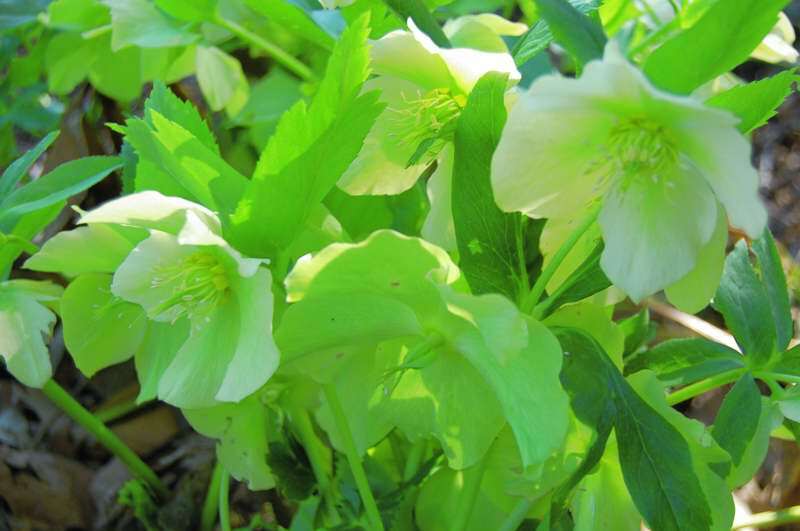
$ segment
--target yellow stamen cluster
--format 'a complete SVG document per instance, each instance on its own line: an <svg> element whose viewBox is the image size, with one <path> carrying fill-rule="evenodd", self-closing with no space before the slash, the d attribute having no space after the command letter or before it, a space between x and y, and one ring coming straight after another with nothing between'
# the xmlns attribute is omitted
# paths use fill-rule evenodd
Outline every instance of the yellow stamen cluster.
<svg viewBox="0 0 800 531"><path fill-rule="evenodd" d="M157 268L151 282L152 289L167 289L172 294L150 312L154 318L169 312L173 322L184 316L191 318L207 313L223 300L229 289L228 277L225 269L216 256L202 251L193 254L183 259L179 263Z"/></svg>

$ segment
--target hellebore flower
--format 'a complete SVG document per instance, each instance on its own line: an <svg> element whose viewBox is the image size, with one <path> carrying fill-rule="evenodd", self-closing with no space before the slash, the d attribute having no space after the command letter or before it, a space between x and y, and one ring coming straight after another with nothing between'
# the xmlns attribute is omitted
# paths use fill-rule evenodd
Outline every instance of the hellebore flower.
<svg viewBox="0 0 800 531"><path fill-rule="evenodd" d="M448 170L437 171L429 180L429 195L435 211L449 194L453 150L446 149L452 141L457 119L470 91L481 76L490 71L509 73L510 83L516 83L521 77L500 35L519 35L527 29L524 25L512 23L495 15L485 14L458 18L447 23L444 29L454 48L440 48L409 19L409 31L395 30L371 44L371 69L378 76L364 84L364 91L380 89L387 107L378 118L366 138L360 152L337 184L340 188L353 195L387 195L398 194L412 187L423 172L434 161ZM424 233L427 238L446 248L455 247L454 235L447 236L447 217L427 220Z"/></svg>
<svg viewBox="0 0 800 531"><path fill-rule="evenodd" d="M138 230L133 241L116 238L118 263L102 267L77 265L69 260L71 273L113 273L109 288L114 298L140 306L149 319L148 330L137 355L137 369L145 367L148 374L140 374L140 380L154 381L158 397L178 407L195 408L212 406L222 402L238 402L261 387L277 368L279 355L271 334L273 304L270 273L263 260L244 257L221 237L221 224L214 213L192 202L149 191L122 197L83 215L79 223L88 225L52 238L41 251L42 257L34 256L25 266L43 270L53 270L52 264L65 263L58 257L77 247L101 243L100 237L108 238L109 230ZM148 359L139 360L140 353Z"/></svg>
<svg viewBox="0 0 800 531"><path fill-rule="evenodd" d="M0 283L0 355L5 361L7 370L18 380L27 386L40 388L52 377L52 369L49 352L45 340L51 333L56 320L55 314L47 307L48 303L55 304L63 291L61 287L50 283L24 280L12 280Z"/></svg>
<svg viewBox="0 0 800 531"><path fill-rule="evenodd" d="M654 87L639 70L629 63L613 42L607 46L604 59L588 63L580 80L552 75L538 78L512 109L492 161L492 183L498 205L506 211L520 211L531 217L572 220L584 217L587 206L602 202L599 222L606 245L600 262L607 276L635 301L677 282L693 270L703 249L717 230L723 209L731 223L756 238L766 222L766 212L757 195L758 177L750 162L750 143L735 129L737 119L724 111L708 108L692 98L673 96Z"/></svg>

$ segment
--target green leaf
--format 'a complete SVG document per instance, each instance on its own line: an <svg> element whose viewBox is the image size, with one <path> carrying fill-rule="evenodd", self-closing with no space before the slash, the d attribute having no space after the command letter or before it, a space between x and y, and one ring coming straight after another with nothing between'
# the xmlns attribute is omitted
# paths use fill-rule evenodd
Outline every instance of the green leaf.
<svg viewBox="0 0 800 531"><path fill-rule="evenodd" d="M686 385L725 371L746 367L746 360L741 354L721 344L699 338L669 339L651 349L641 352L625 364L625 374L631 374L643 370L653 370L660 380L670 385Z"/></svg>
<svg viewBox="0 0 800 531"><path fill-rule="evenodd" d="M579 301L591 296L611 286L611 282L603 272L600 262L604 246L601 239L585 259L578 266L559 286L549 297L537 305L535 315L545 317L563 305Z"/></svg>
<svg viewBox="0 0 800 531"><path fill-rule="evenodd" d="M701 85L730 70L745 61L777 21L779 13L789 0L721 0L712 4L693 25L672 37L648 56L643 65L644 72L655 84L663 89L680 94L687 94Z"/></svg>
<svg viewBox="0 0 800 531"><path fill-rule="evenodd" d="M67 162L23 187L18 188L8 195L0 204L0 230L7 232L22 215L44 208L65 200L97 183L113 171L121 167L121 159L117 157L91 156Z"/></svg>
<svg viewBox="0 0 800 531"><path fill-rule="evenodd" d="M743 376L726 395L715 420L711 434L721 447L727 451L731 457L734 467L729 480L731 487L738 487L750 480L761 464L766 454L768 441L772 428L770 414L770 404L764 401L753 377L748 373ZM756 454L751 456L746 454Z"/></svg>
<svg viewBox="0 0 800 531"><path fill-rule="evenodd" d="M145 0L103 0L111 8L112 30L112 49L116 51L128 46L132 45L144 48L156 48L182 46L190 44L198 40L198 35L189 31L187 25L171 19L165 14L159 11L155 4Z"/></svg>
<svg viewBox="0 0 800 531"><path fill-rule="evenodd" d="M34 21L36 20L38 14L46 9L47 5L47 0L4 0L0 2L0 30L12 29Z"/></svg>
<svg viewBox="0 0 800 531"><path fill-rule="evenodd" d="M232 228L230 236L237 246L252 256L269 256L288 246L296 237L314 209L326 196L358 153L365 137L383 106L377 102L378 94L374 92L357 96L367 75L368 53L366 42L368 31L367 18L361 18L344 33L332 55L319 90L307 112L304 102L300 102L287 111L260 159L252 180L231 219Z"/></svg>
<svg viewBox="0 0 800 531"><path fill-rule="evenodd" d="M206 120L201 116L197 108L189 101L183 101L177 96L161 81L156 81L148 98L145 102L145 115L147 123L153 126L153 119L150 115L153 111L182 127L193 135L210 150L219 155L219 148Z"/></svg>
<svg viewBox="0 0 800 531"><path fill-rule="evenodd" d="M80 275L65 289L60 308L63 323L65 344L79 370L89 378L99 370L125 361L134 355L142 340L147 324L146 316L140 306L122 300L111 293L111 274L90 274Z"/></svg>
<svg viewBox="0 0 800 531"><path fill-rule="evenodd" d="M147 120L129 119L123 129L127 141L131 144L138 154L135 183L135 191L155 190L169 196L182 197L223 213L232 211L249 181L234 169L213 149L208 146L207 139L201 140L179 124L171 121L152 108L147 111Z"/></svg>
<svg viewBox="0 0 800 531"><path fill-rule="evenodd" d="M171 16L177 19L189 22L203 22L212 20L217 7L217 0L155 0L155 5Z"/></svg>
<svg viewBox="0 0 800 531"><path fill-rule="evenodd" d="M264 16L282 28L287 30L326 50L331 50L334 45L334 38L320 27L308 11L302 7L302 3L285 0L246 0L247 6Z"/></svg>
<svg viewBox="0 0 800 531"><path fill-rule="evenodd" d="M757 276L750 261L749 251L746 243L741 239L726 259L724 275L713 302L714 307L723 315L726 324L744 353L748 356L752 367L759 367L769 362L776 350L776 330L772 318L772 311L766 289Z"/></svg>
<svg viewBox="0 0 800 531"><path fill-rule="evenodd" d="M183 414L194 429L203 435L217 439L217 456L227 471L237 480L246 482L251 490L267 490L276 485L267 461L269 441L281 430L275 414L263 401L266 392L262 390L253 394L236 404L225 404L210 408L189 410L184 409Z"/></svg>
<svg viewBox="0 0 800 531"><path fill-rule="evenodd" d="M65 32L56 35L49 41L45 55L45 68L47 72L47 83L50 90L57 94L67 94L86 78L97 56L98 48L96 41L83 39L79 33Z"/></svg>
<svg viewBox="0 0 800 531"><path fill-rule="evenodd" d="M4 200L7 196L27 173L36 161L50 146L59 137L60 131L52 131L39 141L34 147L30 149L23 155L8 166L0 177L0 202Z"/></svg>
<svg viewBox="0 0 800 531"><path fill-rule="evenodd" d="M158 395L158 387L163 374L172 362L176 354L188 337L190 327L188 320L181 320L175 323L168 323L153 321L149 321L140 345L134 356L135 366L140 388L140 392L136 399L137 404L156 399Z"/></svg>
<svg viewBox="0 0 800 531"><path fill-rule="evenodd" d="M111 98L124 102L128 102L140 96L143 81L142 74L142 54L140 48L130 47L115 51L110 48L110 35L105 35L96 39L97 48L95 54L95 59L90 68L88 75L89 80L98 91Z"/></svg>
<svg viewBox="0 0 800 531"><path fill-rule="evenodd" d="M576 328L583 331L597 341L617 367L621 367L625 338L621 329L611 318L611 312L602 306L589 301L570 305L561 308L548 317L544 322L550 327Z"/></svg>
<svg viewBox="0 0 800 531"><path fill-rule="evenodd" d="M243 108L247 101L249 93L249 86L242 70L241 65L237 59L216 47L197 46L196 55L196 75L200 88L212 111L218 111L225 109L230 116L234 116Z"/></svg>
<svg viewBox="0 0 800 531"><path fill-rule="evenodd" d="M548 47L553 40L553 35L546 20L540 19L532 24L529 30L516 42L512 51L512 55L517 65L523 65ZM600 3L598 0L569 0L570 4L579 11L584 14L590 17L592 12L597 10Z"/></svg>
<svg viewBox="0 0 800 531"><path fill-rule="evenodd" d="M602 58L604 49L607 40L600 23L595 19L591 18L572 5L566 0L535 0L543 19L546 20L556 42L560 44L575 58L579 65L583 65L594 59Z"/></svg>
<svg viewBox="0 0 800 531"><path fill-rule="evenodd" d="M571 339L571 347L564 347L570 356L578 355L603 376L616 411L614 419L620 461L626 485L638 509L650 527L658 530L710 529L712 522L711 509L698 477L688 472L693 469L693 456L689 444L681 432L640 397L622 376L603 350L595 341L585 336L583 340ZM592 403L589 398L579 410L592 412L591 417L598 418L608 402ZM562 342L571 335L580 333L566 328L556 334Z"/></svg>
<svg viewBox="0 0 800 531"><path fill-rule="evenodd" d="M95 0L55 0L49 4L47 21L50 27L62 30L83 32L107 24L110 20L108 7Z"/></svg>
<svg viewBox="0 0 800 531"><path fill-rule="evenodd" d="M739 131L746 134L766 124L768 120L776 114L779 107L793 91L794 84L798 81L797 69L789 69L767 78L734 87L711 97L704 102L708 105L726 110L741 118L738 127Z"/></svg>
<svg viewBox="0 0 800 531"><path fill-rule="evenodd" d="M758 239L753 241L752 248L758 260L760 278L765 287L776 331L777 349L781 351L786 349L794 335L794 328L789 297L789 293L781 259L774 240L768 228L765 228L763 234Z"/></svg>
<svg viewBox="0 0 800 531"><path fill-rule="evenodd" d="M71 231L60 232L45 242L39 251L25 262L24 267L35 271L58 272L70 278L86 273L113 273L138 243L147 237L147 233L144 229L120 225L92 224L93 225L79 227ZM102 252L96 251L102 248Z"/></svg>
<svg viewBox="0 0 800 531"><path fill-rule="evenodd" d="M499 139L506 116L504 97L507 84L507 75L491 72L482 77L473 89L459 118L455 134L455 157L452 188L452 212L460 258L460 266L474 294L501 293L513 300L517 299L522 286L521 277L528 277L522 243L522 219L519 215L502 212L494 202L490 179L490 170L492 155Z"/></svg>
<svg viewBox="0 0 800 531"><path fill-rule="evenodd" d="M52 377L52 369L49 352L46 342L56 321L56 315L41 303L52 301L58 298L61 288L48 283L40 283L54 294L48 295L29 289L18 281L0 283L0 355L5 361L7 370L17 379L24 384L31 387L40 388Z"/></svg>
<svg viewBox="0 0 800 531"><path fill-rule="evenodd" d="M403 20L411 18L417 26L423 33L427 34L436 45L445 48L451 47L449 40L439 25L436 19L422 0L384 0L387 5Z"/></svg>

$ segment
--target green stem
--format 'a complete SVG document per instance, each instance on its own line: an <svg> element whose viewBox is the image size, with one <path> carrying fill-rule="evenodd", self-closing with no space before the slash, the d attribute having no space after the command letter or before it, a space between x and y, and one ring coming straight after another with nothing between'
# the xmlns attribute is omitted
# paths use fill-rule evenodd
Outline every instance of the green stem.
<svg viewBox="0 0 800 531"><path fill-rule="evenodd" d="M530 290L530 286L525 253L525 245L524 238L525 226L527 218L523 215L519 215L518 223L516 223L515 234L516 252L517 252L520 281L520 304L522 303L525 296Z"/></svg>
<svg viewBox="0 0 800 531"><path fill-rule="evenodd" d="M517 530L524 520L534 503L533 499L527 498L522 498L516 505L512 511L503 522L498 530L499 531L517 531Z"/></svg>
<svg viewBox="0 0 800 531"><path fill-rule="evenodd" d="M213 470L210 480L209 485L202 509L201 518L201 531L213 531L218 512L219 498L219 493L221 486L223 476L226 472L220 461L217 461Z"/></svg>
<svg viewBox="0 0 800 531"><path fill-rule="evenodd" d="M218 501L219 511L219 518L221 531L231 531L229 501L230 476L227 472L223 470L220 480L220 484Z"/></svg>
<svg viewBox="0 0 800 531"><path fill-rule="evenodd" d="M478 463L469 468L462 471L463 479L463 488L458 500L458 504L451 527L451 531L462 531L466 529L470 520L479 492L488 460L485 455Z"/></svg>
<svg viewBox="0 0 800 531"><path fill-rule="evenodd" d="M122 461L133 475L150 486L157 495L164 498L168 497L168 491L153 470L146 464L121 440L108 428L90 412L86 409L53 380L51 379L42 386L42 392L56 405L97 439L96 440Z"/></svg>
<svg viewBox="0 0 800 531"><path fill-rule="evenodd" d="M135 400L132 400L117 404L98 410L94 412L95 417L102 422L107 424L119 419L137 410L142 407L149 405L150 401L139 403Z"/></svg>
<svg viewBox="0 0 800 531"><path fill-rule="evenodd" d="M696 382L667 395L667 403L670 405L675 405L690 399L714 389L733 382L743 375L748 370L745 368L737 368L717 374L706 379Z"/></svg>
<svg viewBox="0 0 800 531"><path fill-rule="evenodd" d="M408 482L412 480L417 473L421 464L427 448L427 440L421 438L412 445L405 463L403 474L403 481Z"/></svg>
<svg viewBox="0 0 800 531"><path fill-rule="evenodd" d="M588 213L575 228L554 255L535 282L533 287L523 302L522 307L523 312L529 313L534 309L545 290L548 283L554 275L558 268L578 241L597 219L600 209L600 204L598 203L591 207Z"/></svg>
<svg viewBox="0 0 800 531"><path fill-rule="evenodd" d="M787 383L796 383L800 384L800 376L788 374L771 372L769 371L754 371L754 377L764 380L769 380L767 379L775 380Z"/></svg>
<svg viewBox="0 0 800 531"><path fill-rule="evenodd" d="M327 449L320 440L314 429L307 411L303 407L290 406L288 411L299 439L305 450L309 460L331 524L341 522L337 512L327 465L323 454Z"/></svg>
<svg viewBox="0 0 800 531"><path fill-rule="evenodd" d="M235 22L216 15L213 22L229 31L244 41L255 47L260 49L265 52L281 65L305 81L315 81L316 78L309 67L287 52L275 44Z"/></svg>
<svg viewBox="0 0 800 531"><path fill-rule="evenodd" d="M323 390L334 420L340 441L343 447L369 522L372 530L377 531L383 531L384 527L373 495L368 482L365 471L343 408L334 384L324 384Z"/></svg>
<svg viewBox="0 0 800 531"><path fill-rule="evenodd" d="M752 515L745 520L735 525L732 529L736 530L751 527L762 529L774 527L793 523L800 522L800 506L794 506L789 508L773 512L765 512Z"/></svg>

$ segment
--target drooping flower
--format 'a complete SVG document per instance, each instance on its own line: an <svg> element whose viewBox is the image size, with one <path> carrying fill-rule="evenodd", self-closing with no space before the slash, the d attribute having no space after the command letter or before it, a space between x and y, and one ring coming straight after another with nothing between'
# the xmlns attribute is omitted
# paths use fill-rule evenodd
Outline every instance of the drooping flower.
<svg viewBox="0 0 800 531"><path fill-rule="evenodd" d="M387 107L375 122L360 152L338 183L340 188L353 195L393 195L408 190L435 160L440 167L452 168L452 150L445 149L452 141L457 119L470 91L481 76L490 71L507 72L511 85L519 81L520 75L500 35L519 35L527 29L524 25L509 22L495 15L485 14L454 19L443 26L453 48L440 48L409 19L409 31L393 31L371 44L371 69L378 76L364 84L364 91L380 89ZM423 233L428 239L446 248L456 247L448 217L432 216L426 223ZM441 210L438 205L449 192L451 174L449 170L436 172L429 181L429 193L434 211Z"/></svg>
<svg viewBox="0 0 800 531"><path fill-rule="evenodd" d="M140 380L154 381L159 398L179 407L196 408L212 406L222 402L237 402L261 387L277 368L279 356L271 334L272 309L271 276L262 259L245 258L222 238L220 222L214 213L192 202L148 191L121 197L83 215L79 222L88 226L53 237L25 266L42 270L58 270L59 264L68 263L72 274L114 273L109 287L114 298L141 306L151 323L142 344L147 346L137 352L137 368L144 367L148 374L140 374ZM83 264L61 259L64 254L106 242L111 228L139 228L138 236L131 241L124 238L115 240L118 263L98 265L90 260Z"/></svg>
<svg viewBox="0 0 800 531"><path fill-rule="evenodd" d="M718 209L723 209L731 223L756 238L766 222L766 212L757 195L758 177L750 162L750 144L735 128L737 120L727 112L706 107L693 98L673 96L654 87L637 68L628 62L612 41L606 49L604 60L588 63L580 80L552 75L538 78L511 111L492 163L492 182L497 202L506 211L520 211L531 217L567 220L582 218L590 204L602 202L599 220L605 244L601 265L610 279L636 301L672 284L691 272L718 225Z"/></svg>
<svg viewBox="0 0 800 531"><path fill-rule="evenodd" d="M18 380L27 386L41 388L52 376L52 369L49 352L45 340L51 333L57 317L47 305L55 303L63 291L61 287L48 282L39 282L20 279L0 282L0 356L4 359L7 370Z"/></svg>

